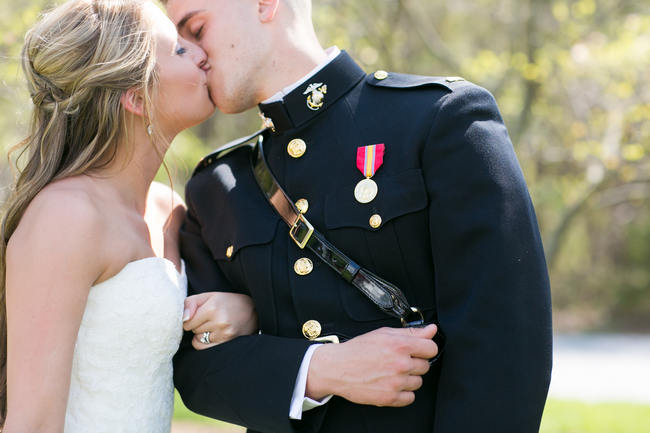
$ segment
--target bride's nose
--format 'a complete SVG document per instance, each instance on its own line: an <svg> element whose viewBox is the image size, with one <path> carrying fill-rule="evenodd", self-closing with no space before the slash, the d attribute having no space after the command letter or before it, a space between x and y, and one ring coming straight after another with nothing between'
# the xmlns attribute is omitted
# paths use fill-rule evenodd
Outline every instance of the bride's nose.
<svg viewBox="0 0 650 433"><path fill-rule="evenodd" d="M205 71L209 70L210 68L208 61L206 52L199 46L190 42L189 42L192 59L195 64L201 69Z"/></svg>

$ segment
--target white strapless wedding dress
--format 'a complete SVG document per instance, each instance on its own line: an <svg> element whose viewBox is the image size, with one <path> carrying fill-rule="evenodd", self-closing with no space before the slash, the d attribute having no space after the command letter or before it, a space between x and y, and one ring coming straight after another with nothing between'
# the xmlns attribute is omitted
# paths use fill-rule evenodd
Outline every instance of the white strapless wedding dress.
<svg viewBox="0 0 650 433"><path fill-rule="evenodd" d="M64 433L169 433L173 407L172 358L178 348L182 335L182 318L187 285L184 269L179 274L172 262L164 258L150 257L129 263L115 276L91 288L76 342Z"/></svg>

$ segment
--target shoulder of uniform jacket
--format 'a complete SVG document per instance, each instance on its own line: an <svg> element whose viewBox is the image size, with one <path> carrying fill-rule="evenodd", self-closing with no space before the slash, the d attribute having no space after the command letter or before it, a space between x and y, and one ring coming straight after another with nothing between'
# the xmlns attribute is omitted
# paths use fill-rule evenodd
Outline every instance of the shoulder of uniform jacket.
<svg viewBox="0 0 650 433"><path fill-rule="evenodd" d="M236 139L224 145L219 147L215 150L201 159L193 171L192 177L202 171L206 168L214 164L219 160L235 150L245 147L253 148L256 138L266 131L266 129L262 129L252 134Z"/></svg>
<svg viewBox="0 0 650 433"><path fill-rule="evenodd" d="M461 77L456 77L448 76L444 77L438 76L425 76L406 74L379 70L371 74L367 74L366 83L372 86L390 88L405 89L423 87L440 87L452 91L461 83L468 83Z"/></svg>

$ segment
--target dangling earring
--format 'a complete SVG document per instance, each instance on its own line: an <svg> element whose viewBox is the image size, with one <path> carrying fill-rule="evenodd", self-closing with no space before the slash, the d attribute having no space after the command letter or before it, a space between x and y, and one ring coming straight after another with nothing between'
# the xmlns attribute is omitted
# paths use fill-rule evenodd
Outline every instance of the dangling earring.
<svg viewBox="0 0 650 433"><path fill-rule="evenodd" d="M149 124L146 129L147 132L150 137L152 136L153 130L152 126L153 125Z"/></svg>

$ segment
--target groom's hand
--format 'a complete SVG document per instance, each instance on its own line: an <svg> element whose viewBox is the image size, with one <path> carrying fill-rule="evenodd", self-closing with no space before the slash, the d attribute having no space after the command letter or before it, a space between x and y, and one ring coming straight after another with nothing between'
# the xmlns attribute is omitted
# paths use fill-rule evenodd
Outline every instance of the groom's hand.
<svg viewBox="0 0 650 433"><path fill-rule="evenodd" d="M359 336L341 344L326 344L316 350L310 364L305 395L317 401L330 394L338 395L354 403L381 406L407 406L415 400L414 391L422 386L422 377L430 368L428 360L436 356L438 352L437 345L431 340L437 331L435 324L422 328L382 328Z"/></svg>

